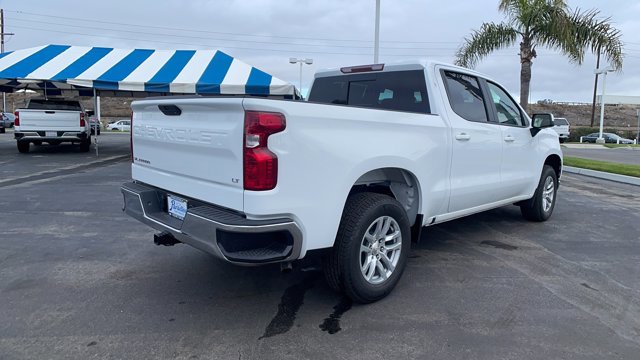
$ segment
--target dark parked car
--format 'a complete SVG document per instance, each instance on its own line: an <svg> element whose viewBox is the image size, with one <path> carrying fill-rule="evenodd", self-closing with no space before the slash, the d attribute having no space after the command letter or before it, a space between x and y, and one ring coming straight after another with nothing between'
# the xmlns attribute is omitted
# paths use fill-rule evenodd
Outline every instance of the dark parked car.
<svg viewBox="0 0 640 360"><path fill-rule="evenodd" d="M97 135L100 135L101 129L101 122L99 121L94 117L90 117L89 119L89 123L91 128L91 135L95 135L95 130L97 127Z"/></svg>
<svg viewBox="0 0 640 360"><path fill-rule="evenodd" d="M616 143L625 144L633 144L633 140L623 138L615 134L611 133L603 133L603 137L606 143ZM599 137L599 133L592 133L582 137L582 142L587 143L596 143L597 138Z"/></svg>

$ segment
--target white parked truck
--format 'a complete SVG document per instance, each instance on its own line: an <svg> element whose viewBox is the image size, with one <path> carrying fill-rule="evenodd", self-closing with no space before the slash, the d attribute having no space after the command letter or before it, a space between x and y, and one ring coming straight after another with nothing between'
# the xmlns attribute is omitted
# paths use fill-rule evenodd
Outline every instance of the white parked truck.
<svg viewBox="0 0 640 360"><path fill-rule="evenodd" d="M569 139L570 133L570 125L566 118L558 118L556 117L552 120L554 120L554 129L558 135L559 137L559 143L563 143Z"/></svg>
<svg viewBox="0 0 640 360"><path fill-rule="evenodd" d="M154 237L157 244L185 243L232 263L246 265L293 261L304 257L310 250L326 249L325 272L329 285L361 303L373 302L387 295L396 285L405 267L412 240L419 238L421 228L513 203L519 206L524 217L535 221L548 220L554 208L562 165L562 155L551 118L543 116L530 119L503 87L486 76L464 68L435 62L419 62L350 67L318 72L307 101L283 100L255 97L167 97L137 101L132 104L132 182L123 184L124 212L161 232Z"/></svg>
<svg viewBox="0 0 640 360"><path fill-rule="evenodd" d="M19 152L24 153L29 152L30 144L40 145L46 142L51 145L57 145L63 142L79 143L82 152L89 151L91 142L91 132L89 122L85 120L85 113L79 101L59 99L30 99L25 107L15 110L15 130L14 134Z"/></svg>

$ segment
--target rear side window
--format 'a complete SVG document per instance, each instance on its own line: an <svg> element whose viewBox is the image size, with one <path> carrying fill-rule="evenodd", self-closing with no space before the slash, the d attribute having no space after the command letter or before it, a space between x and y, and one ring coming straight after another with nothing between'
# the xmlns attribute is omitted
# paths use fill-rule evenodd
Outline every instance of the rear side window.
<svg viewBox="0 0 640 360"><path fill-rule="evenodd" d="M55 100L47 100L31 99L28 105L28 109L43 110L55 110L78 111L82 111L82 109L79 102L75 101Z"/></svg>
<svg viewBox="0 0 640 360"><path fill-rule="evenodd" d="M426 88L424 72L419 70L404 71L358 74L327 77L320 77L315 80L308 100L311 102L348 105L353 106L422 113L430 113L430 108Z"/></svg>
<svg viewBox="0 0 640 360"><path fill-rule="evenodd" d="M477 122L486 122L488 118L483 95L477 78L473 76L449 71L444 71L444 76L449 102L454 112L461 117L467 120Z"/></svg>

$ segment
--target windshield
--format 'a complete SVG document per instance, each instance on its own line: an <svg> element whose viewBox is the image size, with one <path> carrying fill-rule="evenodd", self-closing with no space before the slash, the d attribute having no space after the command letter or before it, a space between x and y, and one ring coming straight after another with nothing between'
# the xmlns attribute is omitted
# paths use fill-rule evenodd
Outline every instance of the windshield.
<svg viewBox="0 0 640 360"><path fill-rule="evenodd" d="M82 111L81 105L78 101L56 100L46 100L32 99L29 103L27 109L44 110L54 110L77 111Z"/></svg>

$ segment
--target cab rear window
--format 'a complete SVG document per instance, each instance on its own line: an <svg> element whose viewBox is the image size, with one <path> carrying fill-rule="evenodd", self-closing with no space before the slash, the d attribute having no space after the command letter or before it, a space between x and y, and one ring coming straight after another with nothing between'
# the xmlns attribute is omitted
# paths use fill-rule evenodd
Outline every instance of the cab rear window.
<svg viewBox="0 0 640 360"><path fill-rule="evenodd" d="M424 72L419 70L384 72L323 77L315 79L308 99L310 102L345 105L391 110L422 113L429 114L430 110Z"/></svg>
<svg viewBox="0 0 640 360"><path fill-rule="evenodd" d="M34 99L30 100L27 108L37 110L55 110L78 111L82 111L81 104L77 101L53 100L43 100Z"/></svg>

